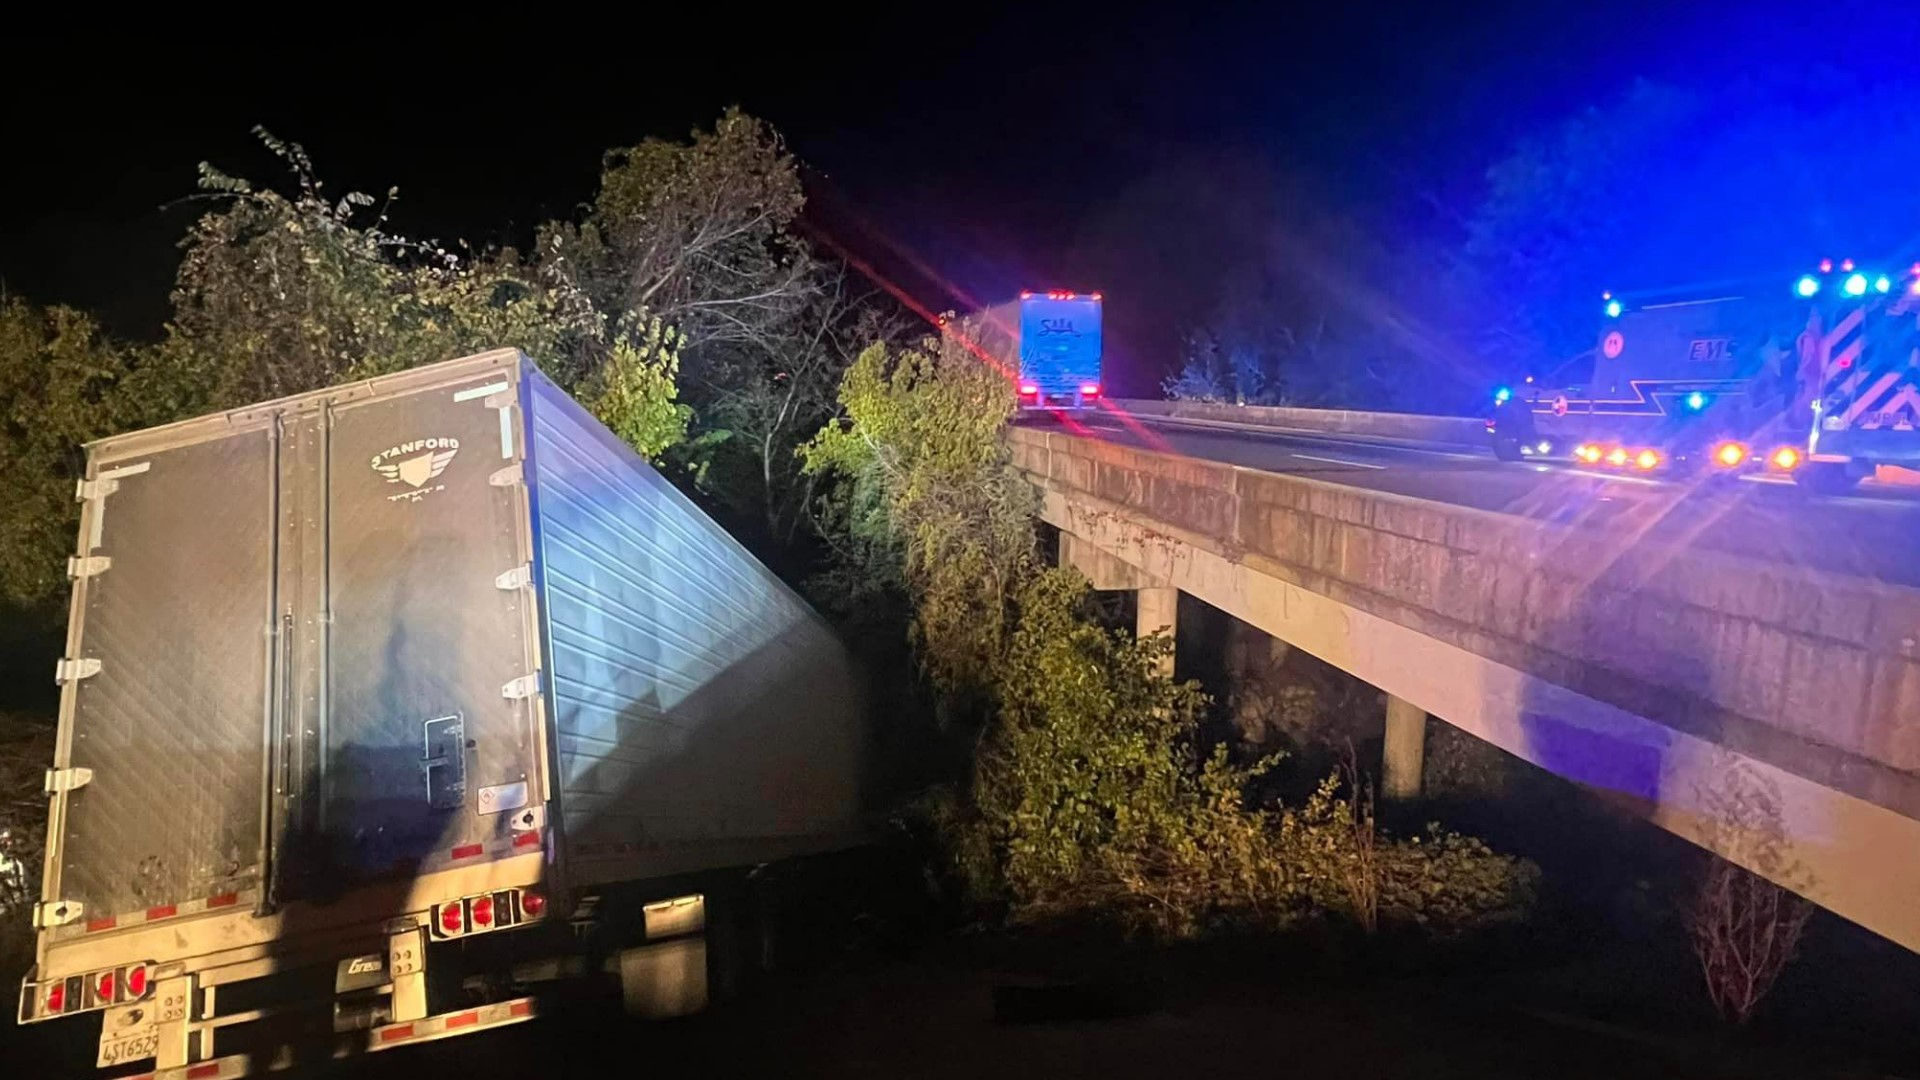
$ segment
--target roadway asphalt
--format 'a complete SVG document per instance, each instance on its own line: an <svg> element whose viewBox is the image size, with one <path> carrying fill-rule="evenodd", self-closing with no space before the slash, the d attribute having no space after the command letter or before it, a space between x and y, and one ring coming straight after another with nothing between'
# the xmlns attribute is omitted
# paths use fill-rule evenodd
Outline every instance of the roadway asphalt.
<svg viewBox="0 0 1920 1080"><path fill-rule="evenodd" d="M1654 542L1686 545L1910 586L1920 586L1920 488L1871 482L1846 496L1823 497L1774 479L1702 482L1600 473L1561 462L1499 462L1486 449L1388 442L1355 437L1123 414L1110 410L1078 418L1044 415L1023 419L1022 425L1072 432L1117 443L1362 488L1583 527L1619 529Z"/></svg>

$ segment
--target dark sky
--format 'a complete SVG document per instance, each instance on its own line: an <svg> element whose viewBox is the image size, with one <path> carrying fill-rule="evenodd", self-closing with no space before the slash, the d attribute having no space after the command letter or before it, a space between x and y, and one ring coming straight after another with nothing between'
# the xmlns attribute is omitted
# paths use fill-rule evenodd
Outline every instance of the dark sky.
<svg viewBox="0 0 1920 1080"><path fill-rule="evenodd" d="M988 297L1024 286L1098 288L1105 278L1152 281L1154 269L1116 264L1147 258L1124 208L1156 186L1192 186L1244 162L1294 178L1301 198L1363 213L1380 229L1435 227L1434 207L1468 208L1487 163L1517 135L1615 93L1636 75L1707 83L1758 66L1827 61L1913 65L1917 18L1898 3L1506 3L1484 0L1399 7L1354 0L1305 8L1179 6L1149 17L1102 5L1035 5L1028 14L942 7L940 17L801 18L753 28L744 8L716 5L710 28L688 7L672 32L534 20L495 41L398 37L344 20L303 43L260 45L69 39L10 40L0 72L7 152L0 173L0 278L11 292L95 309L121 334L157 334L180 235L195 207L163 205L192 193L196 161L264 180L276 169L247 133L255 122L306 145L334 189L401 187L398 227L416 235L512 242L592 196L601 150L653 135L680 136L734 102L775 122L805 162L822 227L906 278L905 250L955 289Z"/></svg>

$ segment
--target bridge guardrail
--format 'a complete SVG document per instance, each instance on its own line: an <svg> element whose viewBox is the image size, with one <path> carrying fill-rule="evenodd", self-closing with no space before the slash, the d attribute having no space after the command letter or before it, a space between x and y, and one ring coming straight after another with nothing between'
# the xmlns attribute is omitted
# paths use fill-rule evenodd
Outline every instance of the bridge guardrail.
<svg viewBox="0 0 1920 1080"><path fill-rule="evenodd" d="M1241 405L1214 402L1114 399L1112 404L1132 414L1299 431L1360 436L1483 448L1488 445L1484 419L1353 410Z"/></svg>

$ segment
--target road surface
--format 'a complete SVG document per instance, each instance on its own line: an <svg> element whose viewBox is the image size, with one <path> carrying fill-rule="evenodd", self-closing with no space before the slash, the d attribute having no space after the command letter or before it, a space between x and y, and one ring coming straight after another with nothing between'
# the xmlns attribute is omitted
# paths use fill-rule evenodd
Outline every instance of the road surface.
<svg viewBox="0 0 1920 1080"><path fill-rule="evenodd" d="M1820 497L1776 478L1698 483L1592 471L1565 463L1532 462L1504 463L1471 448L1394 443L1339 435L1274 431L1247 425L1128 415L1110 406L1079 418L1046 413L1021 420L1024 426L1069 432L1136 447L1580 527L1604 527L1636 533L1652 541L1696 546L1772 562L1783 562L1909 586L1920 585L1920 488L1870 484L1846 496Z"/></svg>

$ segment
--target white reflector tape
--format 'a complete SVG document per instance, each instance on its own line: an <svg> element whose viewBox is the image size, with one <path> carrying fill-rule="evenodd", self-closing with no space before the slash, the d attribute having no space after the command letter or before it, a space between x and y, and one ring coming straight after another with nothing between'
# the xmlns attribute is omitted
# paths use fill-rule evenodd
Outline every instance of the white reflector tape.
<svg viewBox="0 0 1920 1080"><path fill-rule="evenodd" d="M528 1020L535 1016L534 998L527 997L480 1007L372 1029L368 1033L368 1050L375 1051L476 1032Z"/></svg>

